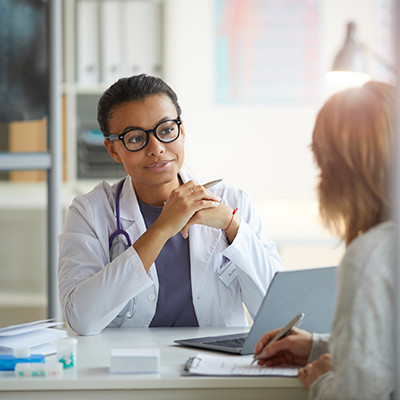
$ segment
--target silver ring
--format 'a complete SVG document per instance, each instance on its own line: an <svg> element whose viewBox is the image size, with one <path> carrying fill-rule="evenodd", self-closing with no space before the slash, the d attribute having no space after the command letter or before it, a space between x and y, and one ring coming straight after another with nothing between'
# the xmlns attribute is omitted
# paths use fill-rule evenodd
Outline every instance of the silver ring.
<svg viewBox="0 0 400 400"><path fill-rule="evenodd" d="M189 189L192 195L194 193L193 189L191 188L193 187L189 187Z"/></svg>

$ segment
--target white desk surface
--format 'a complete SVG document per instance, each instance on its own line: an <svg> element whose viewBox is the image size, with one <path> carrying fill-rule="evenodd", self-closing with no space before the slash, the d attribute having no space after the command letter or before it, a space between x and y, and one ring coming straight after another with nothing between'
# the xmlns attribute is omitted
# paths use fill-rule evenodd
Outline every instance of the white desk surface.
<svg viewBox="0 0 400 400"><path fill-rule="evenodd" d="M307 395L298 378L272 377L193 377L181 376L181 369L187 359L195 354L200 350L182 347L173 343L175 339L241 332L245 329L231 328L147 328L142 329L107 329L97 336L78 336L77 368L75 372L65 371L63 379L37 378L15 378L13 372L0 372L0 399L52 399L56 400L71 399L143 399L147 400L156 399L186 400L191 399L245 400L256 399L272 399L297 400L306 399ZM161 350L161 372L157 374L109 374L109 341L119 341L125 339L139 343L149 341L158 342Z"/></svg>

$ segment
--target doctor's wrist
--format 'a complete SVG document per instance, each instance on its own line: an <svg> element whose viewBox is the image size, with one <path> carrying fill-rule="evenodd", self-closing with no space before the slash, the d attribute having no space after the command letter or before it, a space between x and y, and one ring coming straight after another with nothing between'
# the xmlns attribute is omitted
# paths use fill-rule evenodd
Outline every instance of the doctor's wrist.
<svg viewBox="0 0 400 400"><path fill-rule="evenodd" d="M224 230L227 236L230 243L232 243L236 236L239 228L240 222L240 217L237 213L238 209L237 208L233 210L231 218L229 222Z"/></svg>
<svg viewBox="0 0 400 400"><path fill-rule="evenodd" d="M226 231L227 231L230 227L235 217L236 212L237 214L238 208L235 208L232 213L229 223L228 223L226 228L223 229Z"/></svg>

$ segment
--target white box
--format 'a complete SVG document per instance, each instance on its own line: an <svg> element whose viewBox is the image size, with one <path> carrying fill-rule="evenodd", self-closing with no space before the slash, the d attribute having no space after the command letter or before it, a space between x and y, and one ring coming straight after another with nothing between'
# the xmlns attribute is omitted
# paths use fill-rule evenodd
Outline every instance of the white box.
<svg viewBox="0 0 400 400"><path fill-rule="evenodd" d="M110 373L156 373L160 372L160 348L124 348L110 348Z"/></svg>

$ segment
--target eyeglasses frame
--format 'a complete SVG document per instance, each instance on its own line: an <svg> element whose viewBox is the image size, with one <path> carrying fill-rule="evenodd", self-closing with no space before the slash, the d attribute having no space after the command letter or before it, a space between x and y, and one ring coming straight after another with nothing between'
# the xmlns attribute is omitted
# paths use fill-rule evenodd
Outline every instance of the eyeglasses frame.
<svg viewBox="0 0 400 400"><path fill-rule="evenodd" d="M131 152L136 152L141 150L146 147L149 141L150 134L152 133L155 137L158 140L162 143L171 143L175 141L179 138L181 131L180 127L182 123L180 116L175 119L170 119L161 121L152 129L147 130L140 128L136 128L129 129L120 134L115 134L107 136L106 139L112 142L112 141L121 140L127 150ZM142 131L146 134L146 141L144 145L140 149L134 150L128 148L124 140L125 135L133 130L137 130ZM175 122L178 127L178 134L176 138L170 141L164 141L159 138L156 133L157 128L162 124L170 121Z"/></svg>

